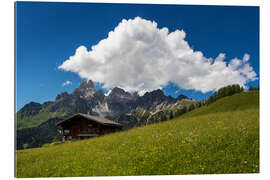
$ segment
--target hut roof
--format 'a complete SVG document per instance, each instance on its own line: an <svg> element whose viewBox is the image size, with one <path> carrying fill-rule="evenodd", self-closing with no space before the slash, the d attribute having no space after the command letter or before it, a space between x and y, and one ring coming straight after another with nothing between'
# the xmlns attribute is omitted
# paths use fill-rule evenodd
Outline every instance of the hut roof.
<svg viewBox="0 0 270 180"><path fill-rule="evenodd" d="M60 121L57 123L55 124L58 126L64 124L64 123L75 119L76 118L80 117L88 120L91 121L97 122L97 123L105 125L116 126L122 127L122 124L106 119L101 117L89 115L81 113L78 113L64 120Z"/></svg>

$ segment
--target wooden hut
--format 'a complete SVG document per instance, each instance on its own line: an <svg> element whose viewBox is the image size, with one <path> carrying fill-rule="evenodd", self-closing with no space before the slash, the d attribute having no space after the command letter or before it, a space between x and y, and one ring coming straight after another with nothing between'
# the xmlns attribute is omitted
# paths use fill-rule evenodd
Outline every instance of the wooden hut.
<svg viewBox="0 0 270 180"><path fill-rule="evenodd" d="M95 116L88 115L80 113L79 113L57 123L56 124L57 126L61 126L62 128L61 133L63 136L64 140L69 139L82 139L91 137L95 137L110 133L116 132L122 130L122 125L116 122L99 117Z"/></svg>

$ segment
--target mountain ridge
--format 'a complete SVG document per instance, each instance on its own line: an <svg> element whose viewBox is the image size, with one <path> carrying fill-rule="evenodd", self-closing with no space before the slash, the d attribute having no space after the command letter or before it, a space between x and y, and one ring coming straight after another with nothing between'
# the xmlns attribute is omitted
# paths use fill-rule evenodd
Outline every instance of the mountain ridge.
<svg viewBox="0 0 270 180"><path fill-rule="evenodd" d="M106 96L101 89L97 90L96 91L94 81L90 80L88 81L82 81L77 88L76 87L72 93L62 92L56 96L55 101L47 101L42 104L34 102L31 102L27 104L17 112L18 128L31 127L30 125L21 125L20 121L24 121L41 113L46 112L50 114L61 112L65 112L67 116L76 113L82 113L105 117L108 116L120 116L124 114L131 113L135 113L138 106L146 110L153 112L160 110L161 103L163 107L177 103L181 102L184 99L190 99L184 95L180 95L176 98L169 96L164 95L163 91L160 89L155 90L150 92L146 92L143 96L140 96L136 93L130 93L118 87L113 88L110 93ZM39 125L41 123L32 123L35 125ZM43 122L46 121L39 119ZM52 118L57 116L51 116Z"/></svg>

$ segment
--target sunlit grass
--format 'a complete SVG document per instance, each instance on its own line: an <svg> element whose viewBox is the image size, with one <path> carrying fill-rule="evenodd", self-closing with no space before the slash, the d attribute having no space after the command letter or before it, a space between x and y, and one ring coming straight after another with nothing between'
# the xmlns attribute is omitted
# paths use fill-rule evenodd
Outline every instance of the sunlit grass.
<svg viewBox="0 0 270 180"><path fill-rule="evenodd" d="M224 98L210 105L197 109L182 116L169 121L137 128L127 131L96 138L58 145L52 147L23 150L17 151L17 177L44 177L67 176L84 176L149 175L184 174L229 173L259 173L259 109L258 92L245 93L237 94L231 97Z"/></svg>

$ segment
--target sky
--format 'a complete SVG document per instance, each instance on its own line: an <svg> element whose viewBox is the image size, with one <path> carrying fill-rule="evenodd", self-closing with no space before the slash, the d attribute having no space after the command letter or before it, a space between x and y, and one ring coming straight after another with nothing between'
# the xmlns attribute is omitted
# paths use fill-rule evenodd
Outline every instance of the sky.
<svg viewBox="0 0 270 180"><path fill-rule="evenodd" d="M199 100L207 98L216 89L228 84L238 83L248 87L249 85L258 86L260 74L259 69L259 7L225 6L149 5L94 3L56 3L34 2L16 2L16 109L18 110L28 103L32 101L41 103L54 100L57 94L66 91L70 93L75 89L82 80L90 79L96 82L96 89L102 88L105 93L116 86L131 92L137 91L141 94L152 90L162 88L165 94L175 97L181 94Z"/></svg>

